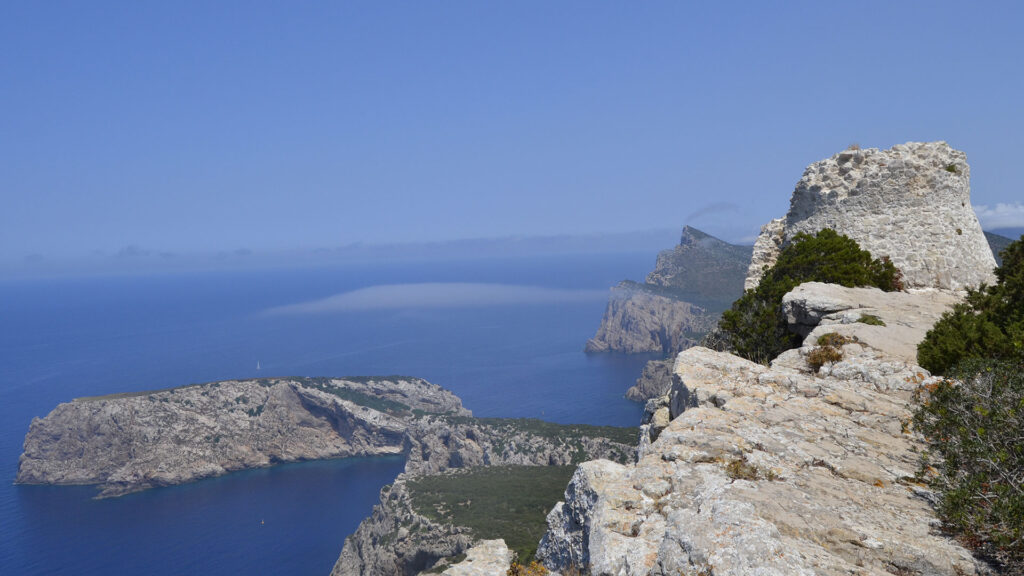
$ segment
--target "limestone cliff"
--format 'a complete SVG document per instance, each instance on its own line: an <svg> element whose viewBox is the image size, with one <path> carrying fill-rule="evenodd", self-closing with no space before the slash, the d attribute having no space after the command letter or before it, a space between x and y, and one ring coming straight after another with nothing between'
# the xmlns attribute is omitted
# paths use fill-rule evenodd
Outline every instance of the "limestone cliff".
<svg viewBox="0 0 1024 576"><path fill-rule="evenodd" d="M680 353L673 368L677 380L670 395L649 404L648 429L651 433L635 465L596 461L580 465L561 502L548 515L549 529L537 552L549 569L587 568L592 575L745 574L782 575L899 574L973 574L987 571L965 549L936 530L938 523L931 506L933 495L914 480L922 440L907 430L913 390L930 379L908 352L957 297L943 292L890 293L810 283L785 296L787 318L807 335L802 348L783 353L768 367L698 346ZM819 336L830 331L847 336L842 359L813 370L806 361ZM878 316L886 326L858 322L864 313Z"/></svg>
<svg viewBox="0 0 1024 576"><path fill-rule="evenodd" d="M694 344L717 323L718 314L742 293L744 276L749 263L752 247L729 244L689 226L684 226L678 246L659 253L655 267L643 284L625 280L612 289L608 305L597 334L586 343L586 352L662 353L674 354Z"/></svg>
<svg viewBox="0 0 1024 576"><path fill-rule="evenodd" d="M755 245L745 284L746 289L756 286L764 270L775 262L779 252L798 232L813 233L824 228L831 228L855 240L875 257L888 256L902 272L908 287L930 287L957 290L992 281L995 263L970 202L970 170L964 153L953 149L944 142L898 144L888 150L851 148L809 166L795 187L787 215L764 226Z"/></svg>
<svg viewBox="0 0 1024 576"><path fill-rule="evenodd" d="M465 417L470 414L453 393L418 378L391 378L329 379L291 378L217 382L157 391L79 399L57 406L47 417L33 419L25 439L16 482L31 484L97 484L103 496L113 496L149 488L177 484L234 471L292 461L401 453L407 448L409 432L420 428L418 414L431 413Z"/></svg>
<svg viewBox="0 0 1024 576"><path fill-rule="evenodd" d="M424 419L420 433L408 437L409 443L406 470L394 483L382 490L380 500L371 514L345 542L342 552L331 573L335 576L352 576L386 574L411 576L434 566L439 560L461 554L480 540L471 529L433 521L416 511L407 484L416 478L453 469L510 464L528 466L568 465L594 458L608 459L623 463L633 461L635 454L635 430L576 425L561 425L526 419L484 419L435 416Z"/></svg>
<svg viewBox="0 0 1024 576"><path fill-rule="evenodd" d="M652 352L662 354L674 353L696 344L701 336L717 323L717 316L706 312L703 308L664 293L660 293L645 286L626 281L613 288L602 322L595 336L586 343L585 351L589 353L603 352L644 353Z"/></svg>

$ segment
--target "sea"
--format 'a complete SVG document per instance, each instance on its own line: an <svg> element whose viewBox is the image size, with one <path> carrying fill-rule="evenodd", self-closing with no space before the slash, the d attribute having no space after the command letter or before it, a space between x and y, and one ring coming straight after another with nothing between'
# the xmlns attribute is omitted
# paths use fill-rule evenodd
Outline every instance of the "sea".
<svg viewBox="0 0 1024 576"><path fill-rule="evenodd" d="M380 490L404 468L402 457L357 458L287 464L99 501L91 486L29 486L13 484L23 441L31 420L74 398L230 379L282 376L404 375L421 377L452 390L477 416L542 418L553 422L637 426L643 407L622 397L650 356L584 355L583 345L600 324L608 287L625 278L642 278L654 261L654 253L637 253L398 262L368 262L299 269L136 275L0 281L0 575L107 575L118 574L181 575L276 574L326 576L340 553L344 540L371 511ZM416 298L421 285L431 296Z"/></svg>

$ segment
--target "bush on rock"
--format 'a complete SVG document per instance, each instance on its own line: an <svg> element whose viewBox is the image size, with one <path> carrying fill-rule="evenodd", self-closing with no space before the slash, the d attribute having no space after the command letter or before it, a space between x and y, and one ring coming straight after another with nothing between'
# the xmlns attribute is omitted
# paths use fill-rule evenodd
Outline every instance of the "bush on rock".
<svg viewBox="0 0 1024 576"><path fill-rule="evenodd" d="M837 284L849 287L871 286L894 292L903 288L901 272L886 258L873 259L870 252L861 249L855 241L830 229L823 229L812 236L804 233L797 234L790 245L783 249L773 267L766 271L756 288L748 290L723 315L716 335L722 348L753 361L767 363L783 351L799 346L801 341L799 336L788 331L781 310L782 296L800 284L813 281Z"/></svg>
<svg viewBox="0 0 1024 576"><path fill-rule="evenodd" d="M953 377L919 390L920 405L913 420L916 429L926 437L929 447L922 457L921 475L931 472L930 485L940 496L938 511L948 528L960 535L963 542L976 550L995 558L1013 573L1024 572L1024 364L992 360L968 360L951 373Z"/></svg>
<svg viewBox="0 0 1024 576"><path fill-rule="evenodd" d="M968 291L966 300L942 316L918 347L918 361L921 366L934 373L945 373L963 360L971 358L995 358L1019 362L1024 361L1024 235L1001 251L1002 265L995 270L997 284Z"/></svg>

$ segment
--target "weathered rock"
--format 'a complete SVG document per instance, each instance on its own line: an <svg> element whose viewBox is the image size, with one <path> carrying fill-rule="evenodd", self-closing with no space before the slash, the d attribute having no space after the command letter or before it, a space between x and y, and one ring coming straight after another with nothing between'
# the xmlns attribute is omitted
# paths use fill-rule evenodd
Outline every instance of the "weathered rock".
<svg viewBox="0 0 1024 576"><path fill-rule="evenodd" d="M513 554L502 539L495 540L483 540L466 551L466 559L441 572L445 576L505 576L511 564Z"/></svg>
<svg viewBox="0 0 1024 576"><path fill-rule="evenodd" d="M922 336L942 299L931 293L898 293L878 299L872 290L834 291L811 285L787 297L790 302L804 301L804 319L820 316L823 322L834 321L868 297L877 316L895 320L884 327L859 323L822 325L810 332L809 340L824 330L851 329L859 341L842 347L844 358L813 373L804 359L811 346L785 352L768 367L698 346L679 353L674 369L680 380L667 399L648 405L657 412L669 403L673 419L643 451L635 466L592 461L581 465L567 489L565 499L548 514L548 530L537 553L549 568L587 567L593 575L744 574L972 574L986 571L964 548L936 530L938 523L924 490L913 478L922 444L904 425L911 413L910 398L915 388L928 381L927 371L886 350L911 348ZM900 325L902 314L919 316Z"/></svg>
<svg viewBox="0 0 1024 576"><path fill-rule="evenodd" d="M668 295L656 293L640 284L624 282L613 288L602 322L594 338L588 340L585 349L588 353L610 352L637 353L672 353L696 344L698 337L716 324L717 316L708 314L703 308Z"/></svg>
<svg viewBox="0 0 1024 576"><path fill-rule="evenodd" d="M821 283L804 283L783 297L782 309L791 330L806 337L804 346L813 346L819 336L827 332L834 332L909 363L916 363L916 345L941 315L959 301L958 297L948 292L933 290L918 290L912 296L899 292L885 292L875 288L851 288ZM871 320L881 321L884 326L866 324Z"/></svg>
<svg viewBox="0 0 1024 576"><path fill-rule="evenodd" d="M355 533L346 538L342 551L332 570L331 575L373 576L377 575L412 576L433 566L437 560L459 554L469 549L476 540L467 529L436 522L418 514L414 510L406 482L410 476L404 472L390 485L381 490L380 501L374 508L370 516L361 522Z"/></svg>
<svg viewBox="0 0 1024 576"><path fill-rule="evenodd" d="M464 416L470 414L453 393L417 378L385 379L281 379L218 382L159 391L79 399L59 405L47 417L34 419L26 436L16 481L31 484L99 484L102 496L114 496L158 486L177 484L234 471L292 461L402 453L408 429L415 421L412 409Z"/></svg>
<svg viewBox="0 0 1024 576"><path fill-rule="evenodd" d="M649 361L645 366L635 385L629 388L626 393L626 397L635 401L645 401L652 398L657 398L667 393L672 384L674 358L665 358L667 359Z"/></svg>
<svg viewBox="0 0 1024 576"><path fill-rule="evenodd" d="M784 219L774 220L763 228L754 248L745 287L755 287L764 271L774 263L781 248L800 232L813 233L824 228L831 228L855 240L875 257L888 256L902 272L908 287L930 287L956 290L993 282L995 261L970 203L969 168L964 153L951 148L944 142L898 144L889 150L867 149L849 149L808 166L793 193L789 211Z"/></svg>

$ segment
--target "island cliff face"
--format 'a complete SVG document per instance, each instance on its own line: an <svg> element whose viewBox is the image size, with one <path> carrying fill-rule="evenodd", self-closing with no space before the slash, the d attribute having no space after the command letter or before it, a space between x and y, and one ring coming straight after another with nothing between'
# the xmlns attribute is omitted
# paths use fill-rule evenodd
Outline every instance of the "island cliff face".
<svg viewBox="0 0 1024 576"><path fill-rule="evenodd" d="M689 226L684 226L678 246L659 253L655 268L642 284L627 280L612 288L609 302L596 335L586 343L585 352L657 353L671 356L698 343L703 336L717 325L719 314L742 294L745 275L750 261L752 247L730 244ZM671 360L652 360L647 365L634 386L625 393L629 399L643 401L665 394L671 382Z"/></svg>
<svg viewBox="0 0 1024 576"><path fill-rule="evenodd" d="M672 249L658 253L655 269L646 277L646 283L663 287L699 300L711 309L724 309L743 292L743 283L753 247L730 244L692 227L684 225L679 244Z"/></svg>
<svg viewBox="0 0 1024 576"><path fill-rule="evenodd" d="M814 233L824 228L830 228L855 240L875 257L887 256L902 271L907 287L929 287L956 290L993 282L995 261L970 203L970 170L964 153L953 149L944 142L898 144L889 150L869 149L849 149L809 166L796 186L787 215L764 226L756 242L745 285L748 289L756 286L764 270L775 262L780 250L798 233Z"/></svg>
<svg viewBox="0 0 1024 576"><path fill-rule="evenodd" d="M293 461L402 453L408 444L407 437L419 424L414 412L469 416L456 395L424 380L413 378L366 379L286 378L219 382L159 391L79 399L59 405L47 417L34 419L24 441L16 482L30 484L96 484L101 488L100 496L115 496L144 489L182 483L233 471Z"/></svg>
<svg viewBox="0 0 1024 576"><path fill-rule="evenodd" d="M752 247L732 245L689 226L684 226L679 245L659 253L655 268L642 284L626 280L612 288L608 305L596 335L587 342L585 349L588 353L613 352L674 354L697 343L704 334L716 325L719 312L728 307L743 291L743 281L750 258Z"/></svg>
<svg viewBox="0 0 1024 576"><path fill-rule="evenodd" d="M783 298L782 307L790 330L805 336L802 347L784 352L766 366L702 347L686 349L674 359L669 393L647 403L637 463L624 465L598 460L580 465L560 502L551 511L538 555L550 570L582 569L591 575L748 574L774 575L907 574L952 575L990 573L990 568L940 531L933 507L936 496L915 478L924 441L908 428L915 390L937 381L915 362L917 345L937 319L962 297L956 290L990 280L994 261L969 204L965 156L942 143L898 145L888 152L849 150L809 167L797 188L787 218L766 225L755 249L748 286L755 286L761 272L796 233L830 227L852 237L877 256L889 255L917 290L895 293L814 283L800 285ZM809 361L821 336L833 333L843 337L840 360L818 366ZM863 323L865 315L876 316L881 322Z"/></svg>
<svg viewBox="0 0 1024 576"><path fill-rule="evenodd" d="M699 338L717 323L717 316L710 314L703 308L668 295L660 294L642 285L626 281L612 288L608 304L601 324L595 336L586 343L585 351L589 353L610 352L671 354L697 344Z"/></svg>

